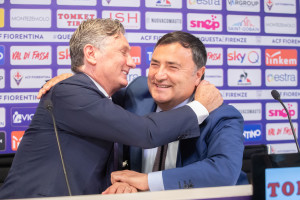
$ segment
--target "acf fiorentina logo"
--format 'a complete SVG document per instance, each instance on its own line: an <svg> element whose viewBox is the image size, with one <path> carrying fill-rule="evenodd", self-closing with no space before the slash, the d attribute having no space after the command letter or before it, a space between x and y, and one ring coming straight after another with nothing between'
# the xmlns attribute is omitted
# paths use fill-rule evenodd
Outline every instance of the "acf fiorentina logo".
<svg viewBox="0 0 300 200"><path fill-rule="evenodd" d="M14 77L14 79L16 82L19 87L19 85L23 77L19 72L16 72L13 77Z"/></svg>
<svg viewBox="0 0 300 200"><path fill-rule="evenodd" d="M270 11L271 9L273 5L273 4L272 0L268 0L266 3L267 6Z"/></svg>

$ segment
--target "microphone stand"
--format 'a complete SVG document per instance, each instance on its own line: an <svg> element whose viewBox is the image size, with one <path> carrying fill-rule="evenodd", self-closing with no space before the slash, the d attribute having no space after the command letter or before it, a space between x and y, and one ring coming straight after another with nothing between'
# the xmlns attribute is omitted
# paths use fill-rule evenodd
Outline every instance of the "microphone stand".
<svg viewBox="0 0 300 200"><path fill-rule="evenodd" d="M55 133L57 142L60 155L60 157L61 161L64 174L66 183L68 190L69 196L73 196L72 195L68 179L63 157L61 148L58 134L55 120L54 115L52 111L53 108L51 100L49 101L50 100L45 100L45 101L46 106L45 104L46 109L50 112L53 122L54 131Z"/></svg>
<svg viewBox="0 0 300 200"><path fill-rule="evenodd" d="M280 98L280 95L278 91L276 90L272 90L271 95L272 93L273 98L281 103L281 104L285 110L287 114L288 118L291 128L293 135L296 145L298 153L300 153L300 150L296 135L294 129L291 119L290 115L286 107Z"/></svg>

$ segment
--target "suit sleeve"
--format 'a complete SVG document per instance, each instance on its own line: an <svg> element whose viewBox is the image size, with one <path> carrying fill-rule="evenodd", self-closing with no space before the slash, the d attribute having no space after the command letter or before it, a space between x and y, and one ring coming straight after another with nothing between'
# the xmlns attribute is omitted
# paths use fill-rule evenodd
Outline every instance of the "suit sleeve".
<svg viewBox="0 0 300 200"><path fill-rule="evenodd" d="M190 107L186 106L182 108L168 112L154 113L148 115L144 117L138 116L125 110L119 106L113 103L110 99L101 97L98 90L92 88L80 86L73 84L61 84L54 88L52 98L58 129L61 129L72 134L105 140L113 142L117 142L128 145L138 146L144 148L152 148L175 140L199 136L197 117Z"/></svg>
<svg viewBox="0 0 300 200"><path fill-rule="evenodd" d="M218 111L214 111L209 118L208 123L203 126L200 130L201 134L206 134L205 138L189 139L181 142L180 150L184 155L186 159L181 161L183 167L162 171L164 187L166 190L171 189L193 188L204 187L209 187L235 185L237 181L241 171L243 152L244 147L243 142L244 139L243 134L243 119L241 115L237 110L230 106L230 109L219 109Z"/></svg>

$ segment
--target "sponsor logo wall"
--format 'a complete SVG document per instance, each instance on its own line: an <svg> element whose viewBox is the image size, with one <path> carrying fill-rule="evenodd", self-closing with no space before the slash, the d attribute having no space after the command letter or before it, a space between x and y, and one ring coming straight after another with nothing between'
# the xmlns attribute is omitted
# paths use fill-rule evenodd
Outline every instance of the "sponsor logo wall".
<svg viewBox="0 0 300 200"><path fill-rule="evenodd" d="M65 0L1 0L0 5L0 154L9 153L16 151L25 131L33 118L38 101L36 97L39 88L49 79L63 73L70 72L70 55L68 43L74 31L83 20L98 18L112 18L120 20L126 28L126 36L132 47L131 54L138 68L129 71L128 78L129 82L140 76L147 76L153 50L155 43L166 33L173 31L185 31L193 34L203 41L207 48L207 69L205 78L216 85L220 90L225 101L238 109L244 117L245 125L243 133L246 145L255 144L267 144L272 153L283 153L296 151L286 113L279 103L274 100L270 93L272 89L277 89L286 105L291 116L295 131L298 136L298 125L300 121L298 116L300 99L299 78L300 24L300 4L298 0L181 0Z"/></svg>

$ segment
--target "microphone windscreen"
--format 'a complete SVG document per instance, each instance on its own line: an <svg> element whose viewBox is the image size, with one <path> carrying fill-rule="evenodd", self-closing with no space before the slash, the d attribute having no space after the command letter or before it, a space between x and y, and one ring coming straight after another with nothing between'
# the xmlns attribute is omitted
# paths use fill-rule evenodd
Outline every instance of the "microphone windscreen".
<svg viewBox="0 0 300 200"><path fill-rule="evenodd" d="M272 90L271 93L272 97L276 100L280 100L280 95L278 91L276 90Z"/></svg>

